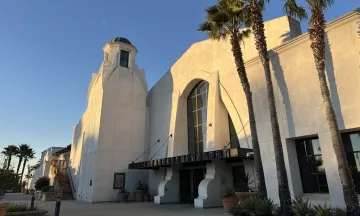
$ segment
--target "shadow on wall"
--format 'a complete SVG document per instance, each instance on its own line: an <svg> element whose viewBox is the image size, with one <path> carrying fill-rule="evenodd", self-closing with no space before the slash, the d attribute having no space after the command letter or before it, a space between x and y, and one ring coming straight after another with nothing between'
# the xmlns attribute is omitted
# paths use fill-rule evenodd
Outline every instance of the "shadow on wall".
<svg viewBox="0 0 360 216"><path fill-rule="evenodd" d="M147 131L145 143L145 151L143 156L136 156L139 157L136 163L144 160L163 158L167 157L172 149L170 146L175 144L174 139L177 139L177 133L173 131L170 131L170 126L172 113L173 95L173 77L171 72L169 69L159 80L148 92L146 104L148 108L147 119L147 126L146 131ZM154 195L158 194L158 185L165 179L166 169L161 169L157 171L151 170L149 172L148 185L150 185L150 194ZM174 134L172 138L168 138L170 134ZM186 116L182 116L179 118L186 118ZM158 143L157 140L161 140ZM175 130L177 129L177 124Z"/></svg>
<svg viewBox="0 0 360 216"><path fill-rule="evenodd" d="M147 130L146 147L145 151L147 154L142 158L149 160L152 158L155 159L163 158L168 156L170 150L168 145L173 143L173 139L168 136L172 133L174 138L174 132L170 131L171 113L172 109L173 79L171 71L169 69L161 78L150 90L147 96L146 104L149 110L148 115L148 126ZM157 140L161 140L158 143Z"/></svg>
<svg viewBox="0 0 360 216"><path fill-rule="evenodd" d="M91 194L89 190L89 186L94 184L96 180L92 178L96 177L95 176L91 176L91 174L95 174L93 172L95 168L95 164L94 143L95 136L86 132L81 136L82 142L82 147L81 154L80 163L77 169L74 173L71 173L76 175L77 183L77 198L86 201L90 201L91 199ZM92 170L89 169L92 168Z"/></svg>
<svg viewBox="0 0 360 216"><path fill-rule="evenodd" d="M293 38L290 31L289 31L285 33L280 36L281 39L282 37L282 41L283 43L292 39Z"/></svg>
<svg viewBox="0 0 360 216"><path fill-rule="evenodd" d="M248 148L250 148L250 147L249 143L252 142L248 140L249 138L251 139L251 134L247 135L246 130L248 127L249 129L249 120L245 121L241 117L237 108L236 107L232 97L230 95L228 91L223 84L219 81L219 86L220 88L219 93L220 91L220 97L232 121L233 122L238 119L240 121L241 127L242 128L236 129L235 128L238 138L239 144L239 148L241 148L242 144ZM237 118L232 118L231 114L229 112L230 106L229 108L225 102L224 103L224 98L228 98L230 100L232 108L235 109L236 115ZM239 80L239 85L241 85L240 80L240 79L237 75L237 77ZM242 135L239 139L239 134L243 134ZM231 144L229 143L227 143L224 147L227 145Z"/></svg>
<svg viewBox="0 0 360 216"><path fill-rule="evenodd" d="M270 60L273 67L275 79L276 79L283 99L283 103L285 107L286 118L289 136L290 137L294 137L295 135L295 129L293 116L290 98L288 88L284 77L284 73L278 53L277 53L273 51L269 51L270 56L271 56Z"/></svg>
<svg viewBox="0 0 360 216"><path fill-rule="evenodd" d="M340 130L345 128L344 121L341 109L341 105L338 91L336 82L334 64L331 51L331 45L329 41L327 34L325 37L325 70L327 76L330 93L331 100L333 105L338 122L338 127Z"/></svg>
<svg viewBox="0 0 360 216"><path fill-rule="evenodd" d="M74 130L72 148L71 157L69 169L70 173L71 174L70 179L73 183L74 190L73 193L75 192L74 196L76 195L78 184L78 176L79 168L80 164L79 163L76 167L74 163L74 158L76 157L76 153L79 151L81 151L79 144L80 141L82 137L82 119L80 119L79 123L76 125ZM79 157L78 161L81 161L81 155L80 153L80 159Z"/></svg>

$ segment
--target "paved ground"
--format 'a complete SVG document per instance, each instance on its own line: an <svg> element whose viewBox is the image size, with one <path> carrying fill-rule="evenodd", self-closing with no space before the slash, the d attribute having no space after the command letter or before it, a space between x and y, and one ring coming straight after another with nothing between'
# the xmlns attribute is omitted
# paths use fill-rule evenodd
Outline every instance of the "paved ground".
<svg viewBox="0 0 360 216"><path fill-rule="evenodd" d="M142 215L147 216L207 216L217 216L224 215L222 208L196 209L189 205L180 205L172 204L162 205L158 205L151 203L97 203L95 204L83 203L71 200L66 201L66 200L61 202L61 207L60 216L93 216L97 215L106 216L138 216ZM2 201L8 201L23 202L30 203L31 197L30 195L18 194L6 194ZM55 202L46 202L36 201L35 205L41 208L49 211L49 215L54 215Z"/></svg>

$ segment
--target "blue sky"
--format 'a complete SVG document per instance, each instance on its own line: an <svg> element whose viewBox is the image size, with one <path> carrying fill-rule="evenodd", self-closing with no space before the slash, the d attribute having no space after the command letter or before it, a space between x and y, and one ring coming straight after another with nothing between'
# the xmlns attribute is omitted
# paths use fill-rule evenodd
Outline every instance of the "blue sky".
<svg viewBox="0 0 360 216"><path fill-rule="evenodd" d="M206 39L206 35L197 31L197 27L204 17L204 8L217 0L188 0L176 1L158 0L154 1L140 0L65 0L58 1L40 0L12 0L0 2L0 96L1 100L0 109L0 149L9 144L29 143L38 153L50 146L65 146L71 142L73 126L77 123L85 109L86 105L87 90L92 72L97 72L103 57L102 48L106 42L117 36L123 36L129 39L139 50L137 59L138 65L146 70L149 87L153 86L156 82L187 49L192 43ZM359 0L337 0L334 6L326 12L326 19L330 20L342 15L360 6ZM283 0L273 0L271 4L267 6L264 16L266 20L281 16ZM303 31L307 31L307 22L302 22Z"/></svg>

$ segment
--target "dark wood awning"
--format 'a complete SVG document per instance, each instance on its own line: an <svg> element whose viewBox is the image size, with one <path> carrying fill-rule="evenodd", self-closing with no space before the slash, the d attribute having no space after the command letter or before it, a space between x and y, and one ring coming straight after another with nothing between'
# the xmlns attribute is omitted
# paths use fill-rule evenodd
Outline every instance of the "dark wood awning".
<svg viewBox="0 0 360 216"><path fill-rule="evenodd" d="M240 148L231 148L233 149L228 149L212 151L194 154L190 154L166 158L158 159L135 163L134 162L128 165L128 169L156 169L160 167L167 167L178 164L188 164L192 163L195 164L203 162L210 162L211 160L232 159L238 158L241 159L253 159L253 155L247 153L252 153L253 151L252 149Z"/></svg>

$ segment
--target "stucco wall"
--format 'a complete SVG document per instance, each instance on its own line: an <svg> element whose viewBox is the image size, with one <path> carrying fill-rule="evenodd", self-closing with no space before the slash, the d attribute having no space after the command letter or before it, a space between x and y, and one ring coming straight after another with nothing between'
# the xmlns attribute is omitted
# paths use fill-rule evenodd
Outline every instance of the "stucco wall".
<svg viewBox="0 0 360 216"><path fill-rule="evenodd" d="M84 114L74 129L71 156L71 163L72 177L76 190L76 198L85 201L93 202L104 201L114 201L118 199L118 189L113 189L114 173L126 173L126 178L125 186L128 191L132 191L135 184L138 180L147 180L147 173L140 171L129 171L127 168L129 163L144 152L147 120L146 113L147 110L146 105L147 85L144 70L140 70L136 64L136 55L137 51L134 46L127 44L114 42L106 44L104 48L105 57L98 73L92 75L92 79L89 86L88 95L88 105ZM119 66L119 54L120 50L130 51L129 68Z"/></svg>
<svg viewBox="0 0 360 216"><path fill-rule="evenodd" d="M334 153L332 149L326 121L308 34L298 35L301 31L299 23L287 17L281 17L265 23L265 27L272 68L277 110L284 149L285 161L287 167L291 193L293 197L302 194L301 182L296 157L294 138L312 135L318 135L321 143L330 192L330 203L335 206L343 206L343 200ZM150 111L150 137L151 143L158 137L167 137L169 133L174 133L174 139L167 145L167 150L155 158L184 154L187 148L187 132L183 129L186 124L186 113L184 106L187 96L198 80L207 80L210 85L209 90L208 123L213 123L213 129L225 127L225 122L217 121L216 107L220 107L222 102L232 118L236 131L240 132L238 136L241 147L251 147L251 135L249 130L247 109L244 94L235 67L229 41L217 41L205 40L192 45L155 86L150 91L148 98L148 103ZM359 16L355 11L327 24L327 35L326 69L332 98L341 130L360 128L360 114L358 110L360 106L360 58L359 54L360 44L358 31L359 21ZM248 76L252 91L262 158L269 197L278 202L277 180L266 87L263 68L254 45L254 40L251 36L242 45ZM227 143L219 143L225 133L207 132L208 145L215 140L215 149L220 149ZM163 143L158 143L154 148L158 148ZM173 83L170 88L169 82Z"/></svg>
<svg viewBox="0 0 360 216"><path fill-rule="evenodd" d="M29 182L29 188L34 188L35 183L38 178L42 176L46 176L50 177L50 162L54 157L52 154L64 148L62 147L50 147L42 152L41 155L40 162L40 166L36 169L33 172L33 176L31 180Z"/></svg>
<svg viewBox="0 0 360 216"><path fill-rule="evenodd" d="M161 142L154 145L149 154L151 158L160 147L169 134L173 133L174 137L166 144L161 149L155 158L163 158L169 156L187 154L187 132L186 99L191 90L199 80L205 80L209 82L209 92L208 123L213 123L213 129L209 128L207 135L207 150L211 150L222 149L228 142L227 132L223 128L228 128L227 123L226 111L228 111L238 132L245 126L248 120L245 100L238 76L236 72L230 45L228 41L218 41L206 40L194 44L182 55L170 69L157 83L149 92L147 100L148 101L150 121L149 124L149 135L148 146L152 145L157 139L161 139ZM265 22L266 35L268 39L268 47L272 48L283 43L284 40L294 37L298 32L291 32L290 24L294 25L293 29L299 29L299 23L294 21L289 24L289 18L285 16ZM255 39L251 35L242 45L244 52L244 59L247 60L256 56L257 52L253 44ZM241 147L251 147L249 127L247 126L244 131L239 134L239 138ZM213 146L215 142L217 146Z"/></svg>
<svg viewBox="0 0 360 216"><path fill-rule="evenodd" d="M294 141L290 138L314 135L319 135L330 193L330 200L333 205L343 206L342 191L340 185L335 156L332 148L318 81L317 74L312 56L308 34L304 34L271 51L270 59L272 67L276 101L279 121L291 191L293 196L302 194L301 182L299 178ZM354 12L329 23L327 28L326 57L326 69L332 101L336 112L340 130L360 128L360 115L357 110L360 104L359 94L360 90L359 48L360 48L358 29L359 16ZM265 85L262 66L258 58L246 63L246 65L254 96L256 118L267 187L269 196L277 200L277 181L269 118L268 105L264 89Z"/></svg>

